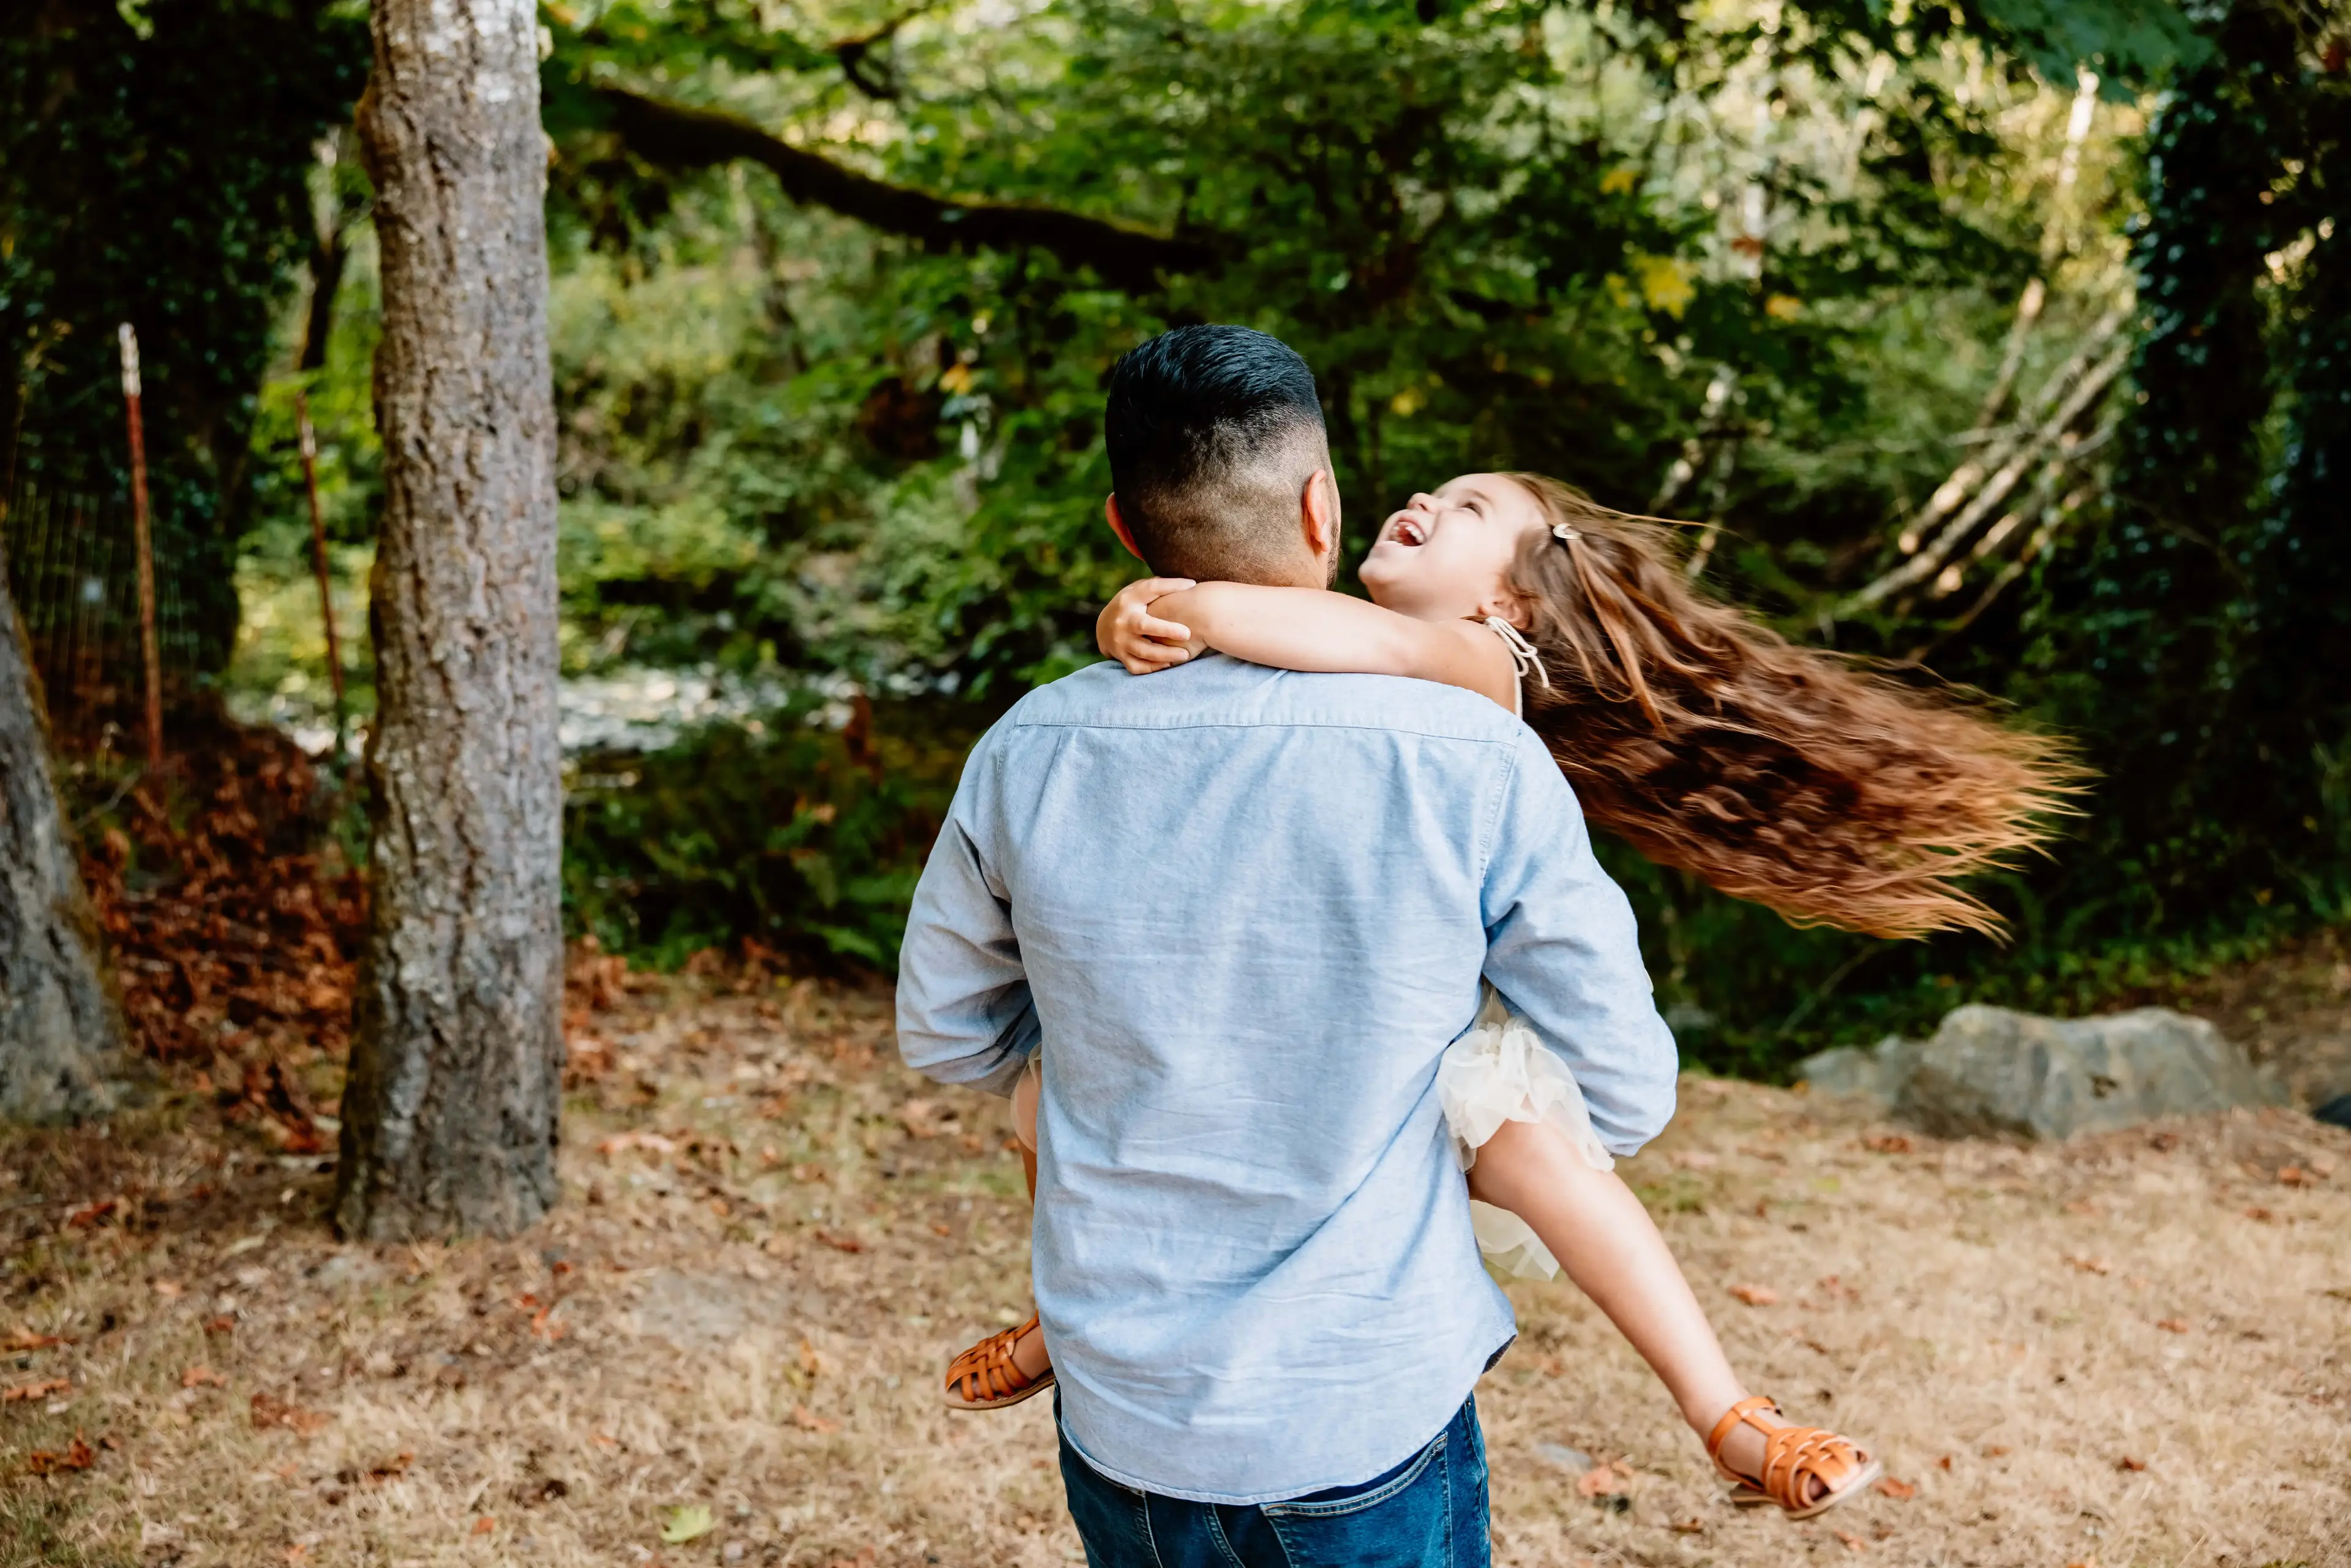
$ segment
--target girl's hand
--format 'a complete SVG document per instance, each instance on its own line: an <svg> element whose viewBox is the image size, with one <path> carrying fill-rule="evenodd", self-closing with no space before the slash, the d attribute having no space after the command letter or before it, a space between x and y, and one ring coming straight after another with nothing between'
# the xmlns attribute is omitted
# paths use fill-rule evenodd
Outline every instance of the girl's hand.
<svg viewBox="0 0 2351 1568"><path fill-rule="evenodd" d="M1192 655L1192 632L1186 625L1155 618L1149 609L1157 599L1197 586L1192 580L1152 578L1126 585L1105 607L1097 620L1097 647L1107 657L1119 661L1130 674L1144 674L1186 662Z"/></svg>

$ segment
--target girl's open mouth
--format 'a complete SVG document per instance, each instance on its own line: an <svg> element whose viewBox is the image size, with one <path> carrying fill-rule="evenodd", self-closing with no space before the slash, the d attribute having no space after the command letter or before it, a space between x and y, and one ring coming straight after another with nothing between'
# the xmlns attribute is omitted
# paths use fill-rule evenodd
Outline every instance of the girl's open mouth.
<svg viewBox="0 0 2351 1568"><path fill-rule="evenodd" d="M1418 547L1427 543L1427 536L1422 525L1410 516L1398 517L1391 528L1389 538L1392 541L1409 547Z"/></svg>

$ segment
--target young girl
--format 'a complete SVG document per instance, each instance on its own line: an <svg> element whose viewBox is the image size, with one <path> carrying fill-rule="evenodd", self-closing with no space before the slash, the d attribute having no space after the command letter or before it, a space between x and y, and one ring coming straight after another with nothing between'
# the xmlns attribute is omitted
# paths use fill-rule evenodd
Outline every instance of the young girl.
<svg viewBox="0 0 2351 1568"><path fill-rule="evenodd" d="M2040 839L2039 820L2063 810L2076 776L2055 746L1795 645L1687 584L1662 527L1605 510L1559 481L1523 473L1460 476L1390 517L1360 571L1374 603L1327 591L1154 579L1129 586L1103 611L1097 631L1102 651L1139 674L1181 663L1206 648L1280 669L1396 674L1457 685L1512 708L1544 738L1589 817L1660 863L1694 872L1725 893L1767 904L1794 921L1901 937L1952 927L1995 931L1997 915L1957 883ZM1883 1473L1879 1463L1838 1434L1789 1424L1740 1382L1659 1233L1593 1136L1578 1087L1557 1059L1490 993L1475 1027L1446 1052L1437 1085L1477 1209L1479 1241L1499 1266L1522 1274L1568 1272L1658 1373L1742 1505L1771 1503L1802 1520L1851 1498ZM964 1409L1000 1408L1050 1385L1050 1361L1035 1317L967 1351L949 1367L947 1404ZM1034 1186L1036 1066L1013 1107Z"/></svg>

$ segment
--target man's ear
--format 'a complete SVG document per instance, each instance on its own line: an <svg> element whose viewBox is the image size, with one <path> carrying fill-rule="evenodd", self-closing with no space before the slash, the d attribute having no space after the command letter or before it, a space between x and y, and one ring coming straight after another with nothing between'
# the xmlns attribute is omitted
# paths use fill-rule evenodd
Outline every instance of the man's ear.
<svg viewBox="0 0 2351 1568"><path fill-rule="evenodd" d="M1342 518L1340 500L1332 475L1328 468L1318 468L1308 477L1301 496L1301 521L1303 541L1317 561L1335 557L1339 542Z"/></svg>
<svg viewBox="0 0 2351 1568"><path fill-rule="evenodd" d="M1104 514L1109 526L1124 548L1148 568L1149 563L1138 547L1129 528L1123 517L1114 491L1105 498Z"/></svg>

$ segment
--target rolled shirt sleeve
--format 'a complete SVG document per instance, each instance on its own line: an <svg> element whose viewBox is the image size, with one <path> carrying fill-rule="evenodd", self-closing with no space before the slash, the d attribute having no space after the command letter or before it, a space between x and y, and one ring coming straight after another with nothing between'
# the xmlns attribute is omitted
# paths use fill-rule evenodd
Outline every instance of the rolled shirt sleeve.
<svg viewBox="0 0 2351 1568"><path fill-rule="evenodd" d="M898 1043L906 1065L938 1082L968 1085L1008 1096L1040 1038L1038 1017L1004 887L989 869L986 852L973 827L977 801L990 770L992 750L985 738L967 762L963 779L917 885L902 948L896 1003Z"/></svg>
<svg viewBox="0 0 2351 1568"><path fill-rule="evenodd" d="M1629 902L1597 862L1575 794L1532 731L1524 731L1515 766L1501 789L1482 888L1489 946L1484 973L1509 1007L1528 1019L1544 1043L1564 1061L1583 1093L1595 1132L1612 1154L1629 1156L1664 1129L1675 1112L1677 1052L1670 1031L1656 1011Z"/></svg>

